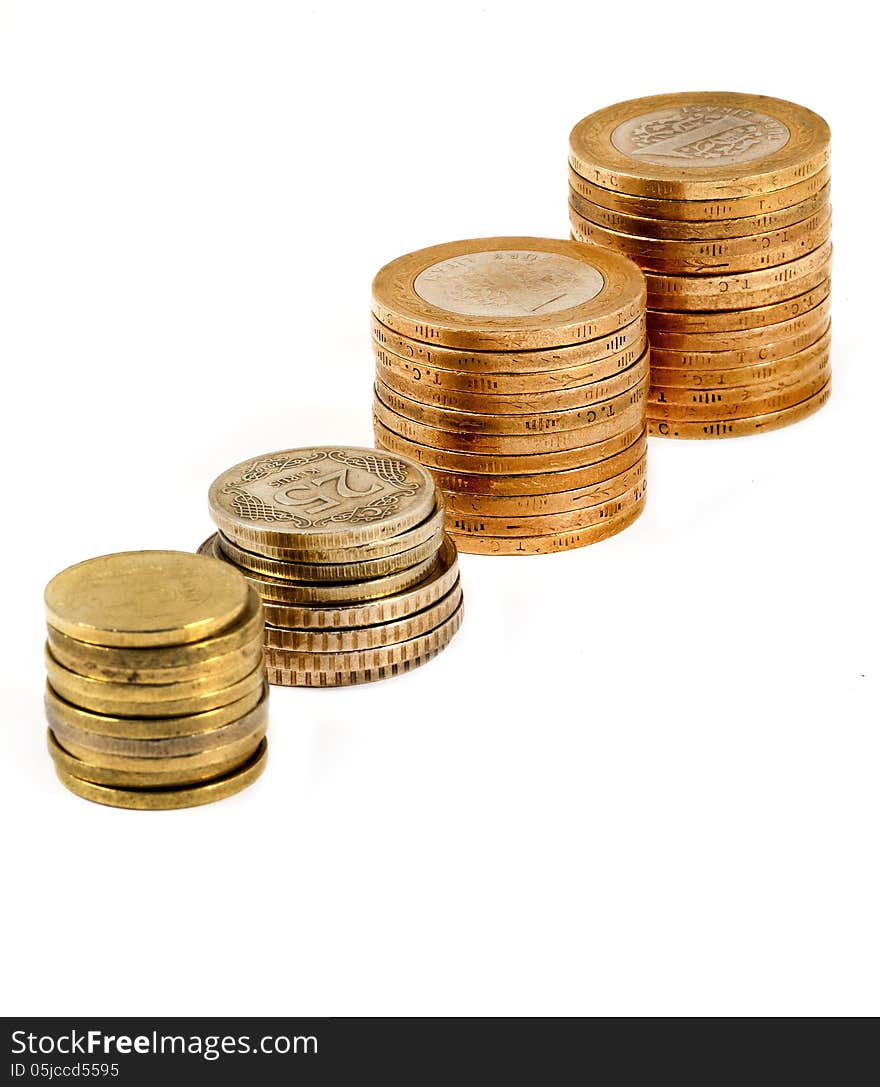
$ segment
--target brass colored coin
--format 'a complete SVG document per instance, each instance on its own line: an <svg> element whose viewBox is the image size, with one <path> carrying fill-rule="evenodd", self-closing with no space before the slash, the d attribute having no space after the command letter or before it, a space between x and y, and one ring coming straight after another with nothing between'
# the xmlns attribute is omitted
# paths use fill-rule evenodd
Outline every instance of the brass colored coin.
<svg viewBox="0 0 880 1087"><path fill-rule="evenodd" d="M642 316L645 302L644 285L634 264L607 250L590 249L564 240L509 237L468 240L443 244L403 256L380 269L373 282L373 314L379 322L400 336L466 351L480 350L517 351L552 348L610 336Z"/></svg>
<svg viewBox="0 0 880 1087"><path fill-rule="evenodd" d="M167 738L147 739L105 735L69 725L57 719L50 719L50 727L59 743L69 750L80 749L84 761L90 761L92 752L138 758L140 765L150 760L200 754L248 737L261 727L265 727L268 717L268 685L264 684L259 703L239 719L206 732Z"/></svg>
<svg viewBox="0 0 880 1087"><path fill-rule="evenodd" d="M115 788L81 780L69 773L56 763L56 773L63 785L79 797L104 805L122 808L145 810L169 810L196 806L213 802L238 793L256 780L265 768L267 752L267 745L264 739L251 759L244 765L229 773L193 787L157 789L129 789Z"/></svg>
<svg viewBox="0 0 880 1087"><path fill-rule="evenodd" d="M361 627L332 630L297 630L268 626L266 632L266 645L269 650L281 650L312 654L347 653L374 649L420 637L439 626L458 609L463 597L458 579L451 590L433 605L414 614L392 622Z"/></svg>
<svg viewBox="0 0 880 1087"><path fill-rule="evenodd" d="M324 561L327 550L373 544L396 537L423 522L434 508L434 487L429 475L418 465L400 457L369 449L330 446L280 451L234 466L216 479L209 490L209 504L214 521L226 537L245 549L265 554L265 545L281 548L305 561Z"/></svg>
<svg viewBox="0 0 880 1087"><path fill-rule="evenodd" d="M437 558L437 565L428 576L408 590L370 602L351 606L280 605L266 604L267 626L301 630L320 630L361 627L397 621L430 607L448 593L458 579L457 552L449 537L445 537Z"/></svg>
<svg viewBox="0 0 880 1087"><path fill-rule="evenodd" d="M659 333L702 335L706 333L727 333L743 331L755 331L790 320L812 309L830 296L830 281L827 268L815 275L816 282L801 294L780 302L758 307L726 311L686 312L661 311L651 310L648 314L651 340Z"/></svg>
<svg viewBox="0 0 880 1087"><path fill-rule="evenodd" d="M247 585L228 568L192 554L172 551L139 551L107 555L82 562L64 570L51 580L44 591L48 624L78 641L107 646L166 646L189 643L216 635L240 618L248 602Z"/></svg>
<svg viewBox="0 0 880 1087"><path fill-rule="evenodd" d="M537 454L491 455L456 451L425 445L402 437L374 417L374 430L377 442L394 450L406 451L406 455L417 458L433 471L460 472L470 475L504 476L511 475L533 475L583 468L606 460L627 449L640 438L644 430L644 423L641 419L615 436L579 449Z"/></svg>
<svg viewBox="0 0 880 1087"><path fill-rule="evenodd" d="M506 537L474 536L451 534L462 552L474 554L509 555L549 554L581 547L596 543L615 535L631 525L643 511L645 503L644 498L639 504L616 516L594 525L578 530L552 535Z"/></svg>
<svg viewBox="0 0 880 1087"><path fill-rule="evenodd" d="M827 323L831 309L831 297L827 294L824 299L811 309L803 311L790 319L761 328L726 331L690 332L676 333L657 329L652 336L653 348L680 352L729 351L758 348L767 343L775 343L796 336L810 328L823 326ZM657 368L652 362L652 371Z"/></svg>
<svg viewBox="0 0 880 1087"><path fill-rule="evenodd" d="M831 387L830 381L816 394L790 407L762 415L708 421L698 420L661 420L649 419L648 432L653 436L688 439L726 438L743 436L781 428L792 424L813 414L826 404L830 397Z"/></svg>
<svg viewBox="0 0 880 1087"><path fill-rule="evenodd" d="M137 739L161 739L202 734L225 726L242 718L257 706L264 694L265 684L256 687L229 704L210 710L165 718L148 716L134 717L94 713L66 701L47 682L45 694L45 705L47 720L53 729L69 727L107 736Z"/></svg>
<svg viewBox="0 0 880 1087"><path fill-rule="evenodd" d="M786 357L736 369L708 370L698 369L657 369L652 372L652 389L660 393L665 390L684 389L693 391L734 388L742 386L752 387L784 380L803 371L802 352Z"/></svg>
<svg viewBox="0 0 880 1087"><path fill-rule="evenodd" d="M732 199L680 200L628 195L603 188L582 177L569 167L569 183L571 188L586 199L610 210L621 212L626 215L679 222L708 222L734 220L774 212L795 206L812 197L828 186L831 172L827 166L819 172L783 188Z"/></svg>
<svg viewBox="0 0 880 1087"><path fill-rule="evenodd" d="M461 626L464 605L460 603L452 615L428 633L406 641L366 650L337 653L311 653L274 649L267 649L267 665L270 684L276 672L302 673L306 672L332 675L366 671L376 668L385 668L412 659L435 653L445 647Z"/></svg>
<svg viewBox="0 0 880 1087"><path fill-rule="evenodd" d="M607 107L584 118L571 132L569 162L575 172L597 185L616 192L684 200L736 198L784 188L820 172L829 162L830 134L827 123L812 111L784 100L738 93L691 92L636 99Z"/></svg>
<svg viewBox="0 0 880 1087"><path fill-rule="evenodd" d="M362 562L306 564L268 558L240 548L217 532L212 538L211 554L226 559L249 571L286 580L320 582L354 582L385 576L411 568L434 555L442 542L442 528L420 545L398 554Z"/></svg>
<svg viewBox="0 0 880 1087"><path fill-rule="evenodd" d="M177 685L150 686L146 685L123 685L81 676L60 665L46 650L46 668L51 688L65 700L100 715L143 717L173 717L198 713L217 708L239 700L251 691L260 687L264 676L262 663L248 675L221 689L209 688L199 693L173 697Z"/></svg>
<svg viewBox="0 0 880 1087"><path fill-rule="evenodd" d="M645 340L645 322L643 313L625 326L602 337L561 347L520 351L461 350L422 342L397 333L382 324L371 313L371 326L374 348L403 359L413 366L423 365L433 368L472 373L478 379L497 372L507 375L543 375L546 371L595 366L595 381L626 367L643 352ZM620 359L630 354L632 359Z"/></svg>
<svg viewBox="0 0 880 1087"><path fill-rule="evenodd" d="M463 492L446 492L447 507L451 528L458 519L486 517L495 518L537 516L568 513L604 504L626 492L644 478L646 470L646 457L644 453L636 464L618 475L590 486L554 493L512 496L483 495Z"/></svg>
<svg viewBox="0 0 880 1087"><path fill-rule="evenodd" d="M706 240L742 237L761 234L782 229L804 221L829 206L830 187L827 183L824 188L790 207L732 219L715 219L704 221L648 218L606 208L582 196L572 187L569 191L569 203L577 214L588 221L606 229L633 236L673 240Z"/></svg>
<svg viewBox="0 0 880 1087"><path fill-rule="evenodd" d="M477 413L490 418L501 415L521 417L574 410L624 395L644 378L648 369L648 354L647 349L629 368L608 379L583 384L559 385L552 391L508 392L502 390L487 392L464 391L446 379L453 376L449 372L423 371L424 380L414 382L409 375L377 365L377 381L386 405L406 416L407 412L396 407L390 398L399 398L402 408L405 401L442 411ZM557 376L568 372L556 371Z"/></svg>
<svg viewBox="0 0 880 1087"><path fill-rule="evenodd" d="M776 360L804 351L829 336L830 324L827 318L794 336L778 341L768 340L763 345L736 350L707 350L686 352L663 349L658 349L652 353L652 383L657 384L656 374L658 369L670 368L677 369L736 369Z"/></svg>
<svg viewBox="0 0 880 1087"><path fill-rule="evenodd" d="M273 667L271 681L273 685L293 687L324 688L355 685L376 682L408 673L423 665L435 657L445 646L441 649L385 666L376 666L361 670L354 670L343 672L332 672L296 671L279 667Z"/></svg>

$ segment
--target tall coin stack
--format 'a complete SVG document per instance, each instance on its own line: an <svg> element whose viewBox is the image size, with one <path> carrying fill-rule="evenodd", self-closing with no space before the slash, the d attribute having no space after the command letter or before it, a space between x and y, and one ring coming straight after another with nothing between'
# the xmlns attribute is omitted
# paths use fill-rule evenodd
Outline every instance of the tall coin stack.
<svg viewBox="0 0 880 1087"><path fill-rule="evenodd" d="M411 457L431 470L445 498L448 531L461 551L491 554L536 554L580 547L619 532L635 520L645 504L645 411L648 375L644 278L632 262L606 250L559 240L506 237L446 243L401 257L380 270L373 283L372 332L376 366L374 429L380 447Z"/></svg>
<svg viewBox="0 0 880 1087"><path fill-rule="evenodd" d="M235 572L215 561L181 552L144 551L105 555L68 568L56 576L44 591L49 633L46 647L48 744L60 781L77 796L110 806L148 810L181 808L208 803L240 791L261 775L266 759L267 689L262 654L263 617L259 598Z"/></svg>
<svg viewBox="0 0 880 1087"><path fill-rule="evenodd" d="M288 450L255 458L225 471L209 488L210 512L219 530L199 549L238 570L262 598L266 615L265 646L269 682L289 686L337 686L377 680L405 672L429 660L448 644L461 624L462 600L455 545L443 534L443 506L430 475L410 460L377 450L335 446Z"/></svg>
<svg viewBox="0 0 880 1087"><path fill-rule="evenodd" d="M830 397L830 280L829 129L823 119L805 108L778 99L733 93L685 93L632 100L594 113L575 125L570 138L570 218L573 237L622 252L642 266L648 282L648 327L651 346L651 385L648 402L648 433L681 438L732 437L785 426L817 411Z"/></svg>

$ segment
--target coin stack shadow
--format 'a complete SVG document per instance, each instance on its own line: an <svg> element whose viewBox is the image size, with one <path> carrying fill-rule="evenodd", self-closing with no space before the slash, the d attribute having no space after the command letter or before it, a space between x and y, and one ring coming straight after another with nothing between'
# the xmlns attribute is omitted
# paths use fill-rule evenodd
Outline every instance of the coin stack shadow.
<svg viewBox="0 0 880 1087"><path fill-rule="evenodd" d="M646 488L645 407L648 369L644 278L632 262L604 250L560 240L508 237L447 243L401 257L382 268L373 282L372 333L376 370L373 409L376 444L419 461L432 472L445 498L447 530L461 551L488 554L539 554L583 546L617 533L633 522L644 508Z"/></svg>
<svg viewBox="0 0 880 1087"><path fill-rule="evenodd" d="M219 530L198 549L237 568L262 599L266 618L265 651L269 683L285 686L334 687L387 679L422 665L446 647L461 625L463 602L455 544L443 533L443 504L429 473L407 459L377 450L342 447L321 447L268 454L230 469L213 482L209 497L210 512Z"/></svg>
<svg viewBox="0 0 880 1087"><path fill-rule="evenodd" d="M781 100L739 93L660 95L608 107L581 120L571 132L569 163L569 213L573 238L609 247L630 257L644 270L648 284L648 326L651 349L651 383L647 409L649 434L682 438L732 437L786 426L817 411L830 396L830 278L829 131L824 121L811 111Z"/></svg>
<svg viewBox="0 0 880 1087"><path fill-rule="evenodd" d="M255 781L265 765L268 694L262 650L263 615L259 597L237 575L211 560L181 552L130 552L93 559L63 571L46 586L48 640L46 645L48 744L60 781L76 795L109 806L146 810L173 809L201 805L234 794Z"/></svg>

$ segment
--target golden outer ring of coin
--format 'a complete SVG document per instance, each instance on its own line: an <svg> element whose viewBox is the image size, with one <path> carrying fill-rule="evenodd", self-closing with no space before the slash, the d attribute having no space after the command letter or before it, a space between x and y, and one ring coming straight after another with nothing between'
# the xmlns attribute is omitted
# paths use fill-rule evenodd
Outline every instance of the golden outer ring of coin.
<svg viewBox="0 0 880 1087"><path fill-rule="evenodd" d="M826 184L824 188L792 206L734 219L688 220L661 219L629 214L607 208L583 196L575 188L569 187L569 204L582 218L601 227L627 235L674 241L691 241L741 237L765 233L799 223L830 205L830 185Z"/></svg>
<svg viewBox="0 0 880 1087"><path fill-rule="evenodd" d="M103 646L128 647L168 646L194 642L215 636L237 621L247 607L247 588L232 572L189 553L172 551L137 551L112 554L90 559L63 570L46 585L44 597L48 625L77 640Z"/></svg>
<svg viewBox="0 0 880 1087"><path fill-rule="evenodd" d="M783 188L732 199L714 198L703 200L675 200L623 194L603 188L580 176L569 166L569 186L579 195L600 206L632 216L681 222L707 222L737 219L774 212L794 206L822 191L830 182L830 171L827 166L815 174Z"/></svg>
<svg viewBox="0 0 880 1087"><path fill-rule="evenodd" d="M570 209L570 222L573 235L583 243L609 247L627 256L643 269L667 274L715 275L759 269L787 262L816 249L830 238L831 217L829 212L819 212L801 223L761 235L711 241L674 241L634 237L607 230L589 222Z"/></svg>
<svg viewBox="0 0 880 1087"><path fill-rule="evenodd" d="M800 352L777 360L767 361L737 369L718 370L674 369L657 369L652 375L652 388L659 391L672 389L707 390L718 390L743 386L755 386L783 380L802 371L803 361Z"/></svg>
<svg viewBox="0 0 880 1087"><path fill-rule="evenodd" d="M624 493L645 477L647 458L644 452L641 457L633 466L606 480L585 487L554 493L512 496L483 495L465 492L446 492L448 516L451 524L453 518L486 516L496 518L534 516L568 513L606 503Z"/></svg>
<svg viewBox="0 0 880 1087"><path fill-rule="evenodd" d="M657 329L651 338L656 348L682 352L729 351L759 347L766 342L777 342L796 335L813 325L827 322L831 311L831 295L827 295L812 308L803 311L791 318L762 328L727 331L687 332L676 333Z"/></svg>
<svg viewBox="0 0 880 1087"><path fill-rule="evenodd" d="M612 374L629 363L619 361L620 356L636 352L633 358L641 354L645 340L645 315L640 312L639 316L628 324L604 336L587 341L554 348L513 351L489 350L468 351L422 342L397 333L385 326L371 312L371 329L374 348L403 359L410 364L471 373L479 378L498 372L508 375L541 375L552 370L595 365L598 378Z"/></svg>
<svg viewBox="0 0 880 1087"><path fill-rule="evenodd" d="M461 626L464 604L460 602L453 614L427 633L409 640L365 650L336 653L308 653L275 649L267 649L267 666L270 670L270 684L272 670L334 674L339 673L365 671L374 668L383 668L431 653L435 653L445 647Z"/></svg>
<svg viewBox="0 0 880 1087"><path fill-rule="evenodd" d="M814 368L799 382L793 383L782 390L753 399L746 399L742 396L735 400L730 397L722 401L718 392L714 393L714 401L709 401L713 391L703 392L704 402L687 404L663 402L651 402L651 420L686 421L706 422L769 414L794 406L818 392L830 381L831 373L830 363L827 356L820 365Z"/></svg>
<svg viewBox="0 0 880 1087"><path fill-rule="evenodd" d="M212 538L212 553L216 554L218 549L225 558L246 570L287 580L323 582L351 582L385 576L410 568L435 554L441 543L443 529L439 529L436 533L412 549L387 557L364 562L305 564L268 558L240 548L217 532Z"/></svg>
<svg viewBox="0 0 880 1087"><path fill-rule="evenodd" d="M612 335L644 315L645 291L637 269L623 257L608 250L589 249L567 240L517 237L498 237L450 242L408 254L381 268L373 281L372 312L378 321L399 335L424 342L468 351L479 350L517 351L563 347ZM548 314L517 317L483 317L454 312L432 305L416 294L413 285L419 274L439 262L472 254L501 250L518 250L554 253L582 261L602 273L605 285L593 299L578 306Z"/></svg>
<svg viewBox="0 0 880 1087"><path fill-rule="evenodd" d="M457 553L453 542L446 535L439 550L437 565L428 577L406 591L365 603L349 606L323 607L307 605L280 605L270 604L266 605L267 623L274 627L303 630L320 630L369 626L398 620L430 607L450 590L458 578Z"/></svg>
<svg viewBox="0 0 880 1087"><path fill-rule="evenodd" d="M737 369L783 358L810 348L829 334L830 320L826 317L795 335L781 340L768 340L764 345L736 350L720 351L692 351L688 352L660 349L652 356L652 384L663 384L655 378L658 369L670 368L683 370L692 369Z"/></svg>
<svg viewBox="0 0 880 1087"><path fill-rule="evenodd" d="M468 374L456 375L448 371L417 370L419 377L377 364L377 382L390 393L432 408L481 413L487 415L521 415L561 411L581 407L625 393L642 379L648 368L648 348L625 369L613 376L597 381L586 380L582 382L568 381L569 371L554 371L558 383L550 390L534 391L510 388L493 379L483 383L485 392L467 387L476 384ZM495 391L487 391L490 384L495 386ZM461 387L456 387L458 378Z"/></svg>
<svg viewBox="0 0 880 1087"><path fill-rule="evenodd" d="M685 439L708 439L740 437L785 427L806 418L821 409L829 400L831 393L830 380L819 392L797 404L787 408L762 415L710 421L696 420L649 420L649 432L652 436Z"/></svg>
<svg viewBox="0 0 880 1087"><path fill-rule="evenodd" d="M462 598L460 581L456 581L452 589L432 606L405 618L390 623L336 630L299 630L267 627L267 650L282 651L311 654L326 654L349 653L376 649L421 637L438 627L459 608Z"/></svg>
<svg viewBox="0 0 880 1087"><path fill-rule="evenodd" d="M56 763L56 774L63 785L70 791L81 798L106 806L142 810L171 810L207 804L234 795L253 783L264 771L267 755L267 743L265 739L260 744L252 759L231 773L190 788L146 789L124 789L105 786L81 780L68 773Z"/></svg>
<svg viewBox="0 0 880 1087"><path fill-rule="evenodd" d="M513 474L476 474L432 468L438 486L446 493L454 492L461 496L494 496L508 498L550 495L602 484L628 470L645 455L647 444L646 431L642 429L634 434L628 446L594 464L566 469Z"/></svg>
<svg viewBox="0 0 880 1087"><path fill-rule="evenodd" d="M70 725L58 719L49 718L50 727L61 746L73 751L74 747L90 754L82 757L89 762L92 752L137 758L144 764L152 759L200 754L242 739L252 734L260 727L265 727L268 720L268 684L264 684L258 704L236 720L214 729L196 734L154 739L119 737L94 732Z"/></svg>
<svg viewBox="0 0 880 1087"><path fill-rule="evenodd" d="M830 153L830 130L823 118L802 106L780 99L734 92L687 92L646 97L615 104L590 114L575 125L570 135L570 166L581 176L604 188L617 192L654 197L693 200L743 197L784 188L816 174L828 165ZM647 113L680 107L685 105L752 110L769 116L788 127L790 135L786 143L762 157L739 163L715 164L703 167L676 167L638 160L616 148L611 137L619 125Z"/></svg>
<svg viewBox="0 0 880 1087"><path fill-rule="evenodd" d="M682 312L651 310L648 314L651 339L659 333L698 335L709 333L758 332L766 327L784 322L812 309L830 295L831 282L826 268L815 273L801 294L789 299L763 306L726 311Z"/></svg>
<svg viewBox="0 0 880 1087"><path fill-rule="evenodd" d="M622 514L642 501L647 491L647 479L642 479L627 491L620 495L598 505L558 514L493 517L478 515L451 515L448 519L450 533L466 537L531 537L545 535L559 535L567 532L578 531L607 521Z"/></svg>
<svg viewBox="0 0 880 1087"><path fill-rule="evenodd" d="M163 739L181 736L199 735L224 726L239 719L251 711L260 701L266 691L265 682L261 685L231 703L212 710L169 717L134 717L93 713L66 701L47 682L45 693L45 709L48 722L54 728L57 723L106 736L151 739Z"/></svg>
<svg viewBox="0 0 880 1087"><path fill-rule="evenodd" d="M47 652L46 665L50 685L64 700L100 715L142 717L176 717L204 712L237 701L261 685L264 676L262 663L247 676L222 689L210 689L198 695L169 697L169 692L145 686L130 685L117 694L117 685L80 676L63 667Z"/></svg>
<svg viewBox="0 0 880 1087"><path fill-rule="evenodd" d="M645 499L618 516L586 528L554 535L542 535L526 537L499 537L458 535L454 537L459 548L463 553L490 555L531 555L555 553L598 543L625 530L641 515L645 506Z"/></svg>
<svg viewBox="0 0 880 1087"><path fill-rule="evenodd" d="M376 440L392 449L400 447L409 451L408 455L421 458L423 463L432 470L488 477L515 475L534 476L574 469L585 469L606 461L627 449L640 438L644 431L643 420L610 438L582 448L552 453L504 455L487 455L468 452L461 452L424 445L404 438L386 427L374 416L374 429Z"/></svg>

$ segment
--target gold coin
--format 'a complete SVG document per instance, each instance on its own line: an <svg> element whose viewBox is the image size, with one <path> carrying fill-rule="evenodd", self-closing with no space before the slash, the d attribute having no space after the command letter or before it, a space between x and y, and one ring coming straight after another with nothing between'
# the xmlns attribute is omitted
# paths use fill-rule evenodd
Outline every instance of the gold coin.
<svg viewBox="0 0 880 1087"><path fill-rule="evenodd" d="M644 285L635 266L617 254L561 240L507 237L459 241L440 245L403 256L382 268L373 281L373 314L379 322L400 336L468 351L477 350L515 351L554 348L612 335L642 316L645 302Z"/></svg>
<svg viewBox="0 0 880 1087"><path fill-rule="evenodd" d="M615 192L669 199L694 200L738 198L784 188L822 171L829 164L830 134L827 123L810 109L779 99L738 93L690 92L640 98L606 107L581 120L571 132L569 162L574 171L594 184Z"/></svg>
<svg viewBox="0 0 880 1087"><path fill-rule="evenodd" d="M787 320L761 328L726 331L688 332L676 333L657 329L652 336L653 348L687 353L694 351L733 351L744 349L760 348L764 343L775 343L798 335L809 328L825 326L830 315L831 297L827 295L817 305ZM652 359L652 371L656 369Z"/></svg>
<svg viewBox="0 0 880 1087"><path fill-rule="evenodd" d="M737 369L780 359L801 352L830 337L830 321L826 318L794 336L778 341L768 339L763 345L737 350L694 350L687 352L659 349L652 354L652 384L663 384L656 379L656 372L665 368L685 370L690 369Z"/></svg>
<svg viewBox="0 0 880 1087"><path fill-rule="evenodd" d="M648 420L648 433L654 436L684 439L725 438L742 436L785 427L813 414L826 404L830 397L831 387L830 381L819 392L797 404L787 408L762 415L708 421L698 420Z"/></svg>
<svg viewBox="0 0 880 1087"><path fill-rule="evenodd" d="M272 681L273 685L289 687L330 688L376 682L405 674L420 667L435 657L445 646L434 651L385 666L376 666L361 670L354 670L343 672L333 672L295 671L278 667L273 669Z"/></svg>
<svg viewBox="0 0 880 1087"><path fill-rule="evenodd" d="M178 685L165 685L157 686L116 684L79 675L60 665L46 649L46 667L50 685L61 698L96 714L138 717L174 717L198 713L217 708L239 700L251 691L260 687L264 676L262 663L248 675L221 689L209 687L197 694L173 696Z"/></svg>
<svg viewBox="0 0 880 1087"><path fill-rule="evenodd" d="M384 668L435 653L446 646L461 626L464 605L460 603L452 615L426 634L402 642L366 650L337 653L308 653L275 649L267 649L267 663L269 682L285 682L274 678L279 675L309 673L321 675L342 676L353 673L364 673L377 668Z"/></svg>
<svg viewBox="0 0 880 1087"><path fill-rule="evenodd" d="M673 369L666 368L654 370L652 374L652 388L660 392L673 389L685 389L693 391L758 386L785 379L803 372L803 358L801 352L782 358L740 368L719 370Z"/></svg>
<svg viewBox="0 0 880 1087"><path fill-rule="evenodd" d="M205 711L163 718L150 716L134 717L93 713L64 700L47 682L45 693L45 705L47 720L53 729L68 727L112 737L151 739L162 739L203 734L225 726L242 718L257 706L265 692L265 683L256 687L229 704Z"/></svg>
<svg viewBox="0 0 880 1087"><path fill-rule="evenodd" d="M830 295L830 281L826 270L815 275L816 282L793 298L763 306L724 311L700 312L649 311L648 316L651 340L660 332L699 335L710 333L727 333L743 331L755 331L790 320L814 308Z"/></svg>
<svg viewBox="0 0 880 1087"><path fill-rule="evenodd" d="M299 630L267 626L266 643L268 649L320 654L333 653L345 653L373 649L413 639L426 634L440 625L456 611L462 599L460 581L456 580L451 590L433 605L414 614L392 622L360 627L331 630Z"/></svg>
<svg viewBox="0 0 880 1087"><path fill-rule="evenodd" d="M680 200L628 195L603 188L580 176L569 166L569 187L586 199L605 208L631 216L677 222L723 222L774 212L796 206L828 187L831 172L827 166L817 173L794 184L783 188L732 199Z"/></svg>
<svg viewBox="0 0 880 1087"><path fill-rule="evenodd" d="M474 554L513 555L548 554L578 548L596 543L615 535L631 525L643 511L645 503L644 497L641 502L622 513L597 524L581 529L554 535L523 536L511 537L470 536L463 534L451 534L462 552Z"/></svg>
<svg viewBox="0 0 880 1087"><path fill-rule="evenodd" d="M56 774L63 785L79 797L104 805L123 808L145 810L167 810L184 808L210 803L238 793L256 780L264 770L267 753L267 745L264 739L251 759L244 765L230 773L193 787L158 789L120 789L88 782L73 776L56 763Z"/></svg>
<svg viewBox="0 0 880 1087"><path fill-rule="evenodd" d="M370 602L349 606L278 605L270 603L266 605L267 626L301 630L318 630L361 627L396 621L430 607L448 593L458 578L457 554L454 544L445 536L437 557L437 564L428 576L408 590Z"/></svg>
<svg viewBox="0 0 880 1087"><path fill-rule="evenodd" d="M286 580L320 582L352 582L366 580L391 574L408 569L429 558L436 553L442 541L442 528L438 530L424 542L413 548L394 555L362 562L306 564L268 558L238 547L219 533L211 537L211 553L257 574L264 574Z"/></svg>
<svg viewBox="0 0 880 1087"><path fill-rule="evenodd" d="M411 339L395 332L383 325L371 313L371 326L374 349L402 358L413 366L423 365L433 368L471 373L478 379L497 372L509 375L543 375L546 371L582 367L595 367L594 381L612 375L619 369L623 369L643 352L645 341L645 322L643 313L625 326L599 338L565 346L521 351L464 351Z"/></svg>
<svg viewBox="0 0 880 1087"><path fill-rule="evenodd" d="M554 413L580 408L624 394L645 377L648 367L647 349L632 365L615 376L601 381L578 384L566 381L550 391L518 392L504 389L498 381L498 389L488 392L472 391L456 387L455 375L448 372L421 370L419 380L409 374L378 364L376 381L392 396L432 408L481 414L488 417ZM570 375L568 371L555 371L554 376L564 379ZM381 397L387 405L399 411L385 395ZM468 380L471 375L460 375Z"/></svg>
<svg viewBox="0 0 880 1087"><path fill-rule="evenodd" d="M327 551L387 541L413 528L430 516L435 503L433 484L428 472L404 458L369 449L330 446L280 451L236 465L214 480L209 492L209 505L214 521L226 537L245 549L265 554L265 545L285 549L289 556L309 561L324 561Z"/></svg>
<svg viewBox="0 0 880 1087"><path fill-rule="evenodd" d="M584 197L574 188L569 188L569 202L580 217L606 229L634 236L673 240L705 240L742 237L767 233L800 223L828 207L830 199L830 185L826 184L824 188L792 206L731 219L683 220L645 217L607 208Z"/></svg>
<svg viewBox="0 0 880 1087"><path fill-rule="evenodd" d="M245 738L267 723L268 715L268 684L264 684L259 702L241 717L217 728L190 735L151 739L106 735L68 724L56 717L49 717L50 727L59 743L70 751L76 748L88 753L94 752L138 758L143 762L153 759L200 754ZM82 754L82 759L89 761L90 755Z"/></svg>
<svg viewBox="0 0 880 1087"><path fill-rule="evenodd" d="M433 471L438 469L444 472L461 472L467 475L496 476L521 475L533 476L596 465L627 449L640 438L644 430L644 421L640 420L614 436L579 449L537 454L491 455L456 451L429 446L402 437L374 417L374 430L377 442L394 450L406 451L406 455L415 457Z"/></svg>
<svg viewBox="0 0 880 1087"><path fill-rule="evenodd" d="M48 640L54 656L73 671L103 679L122 680L134 675L142 682L172 682L215 674L251 657L261 645L263 622L262 605L257 593L249 588L246 607L238 620L219 635L197 642L174 646L141 648L100 646L82 642L48 626ZM170 672L171 680L164 679Z"/></svg>
<svg viewBox="0 0 880 1087"><path fill-rule="evenodd" d="M463 492L446 492L447 507L451 527L458 518L490 517L494 518L535 516L568 513L606 503L624 493L644 478L646 470L646 457L643 453L641 458L631 467L622 473L592 485L562 492L512 496L485 495Z"/></svg>
<svg viewBox="0 0 880 1087"><path fill-rule="evenodd" d="M245 610L248 600L247 585L231 570L218 563L187 553L171 551L142 551L113 554L91 559L67 568L51 580L44 591L48 624L78 641L107 646L167 646L194 642L217 634L235 622Z"/></svg>

